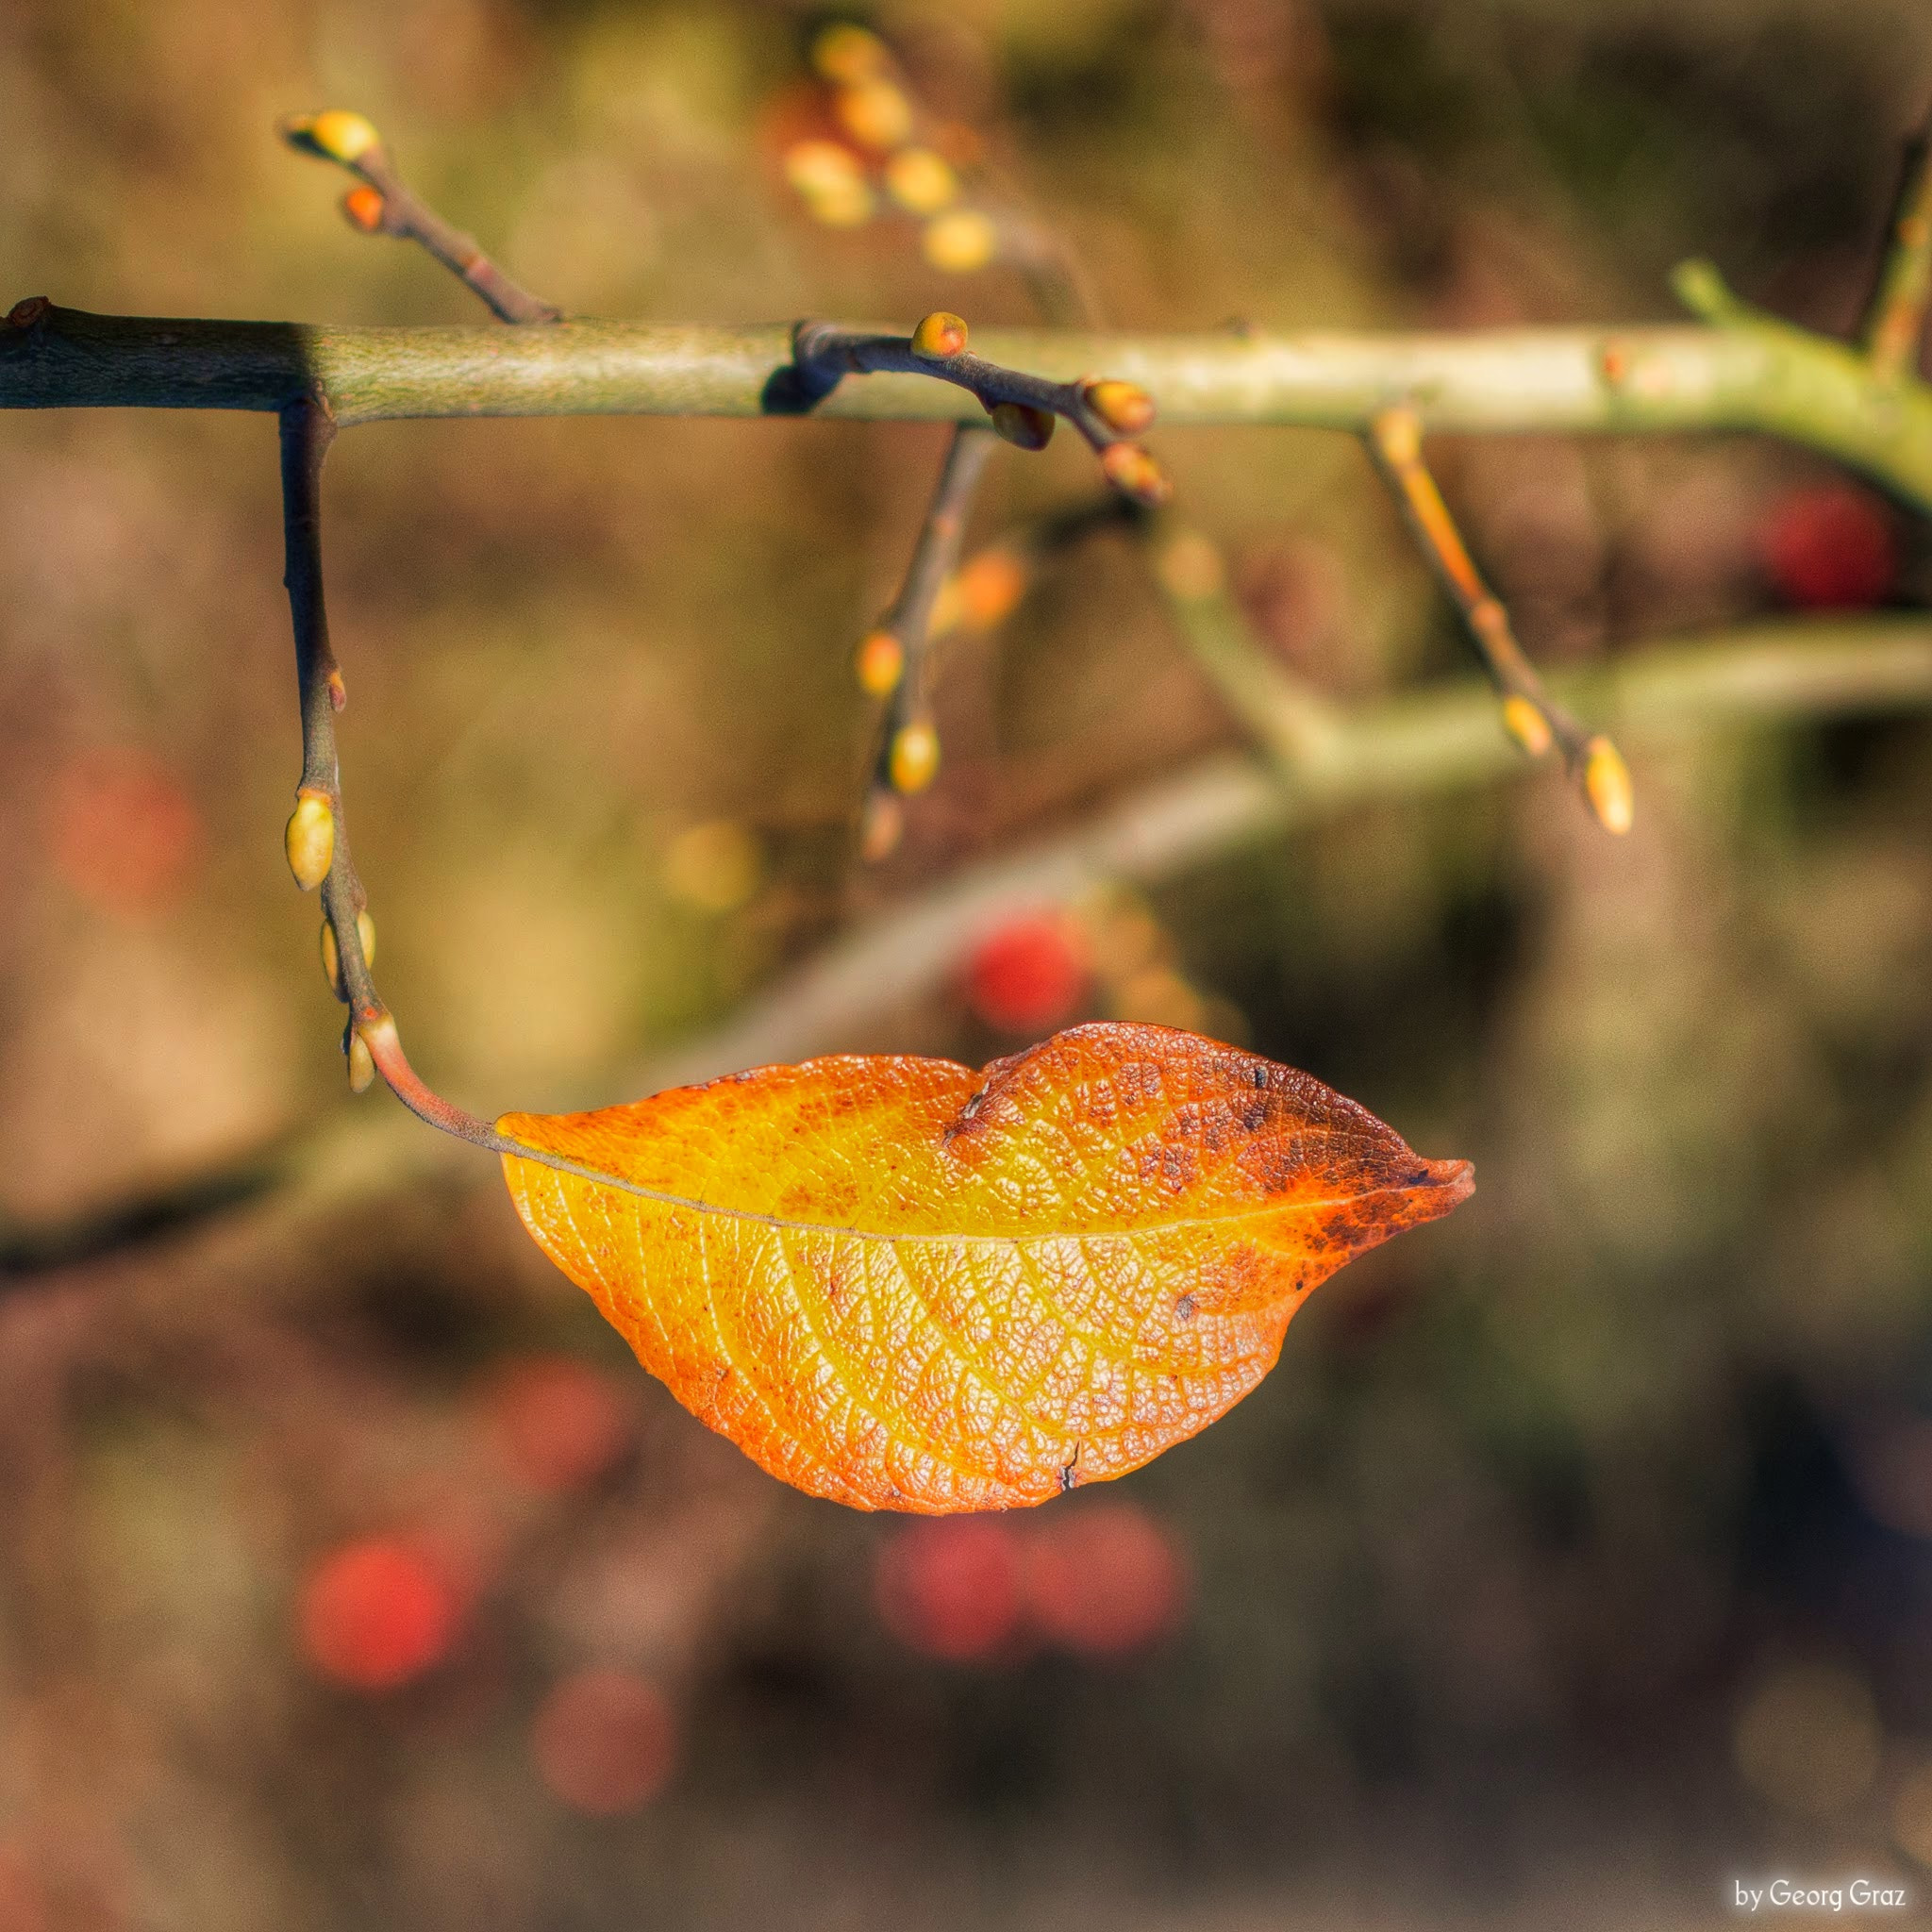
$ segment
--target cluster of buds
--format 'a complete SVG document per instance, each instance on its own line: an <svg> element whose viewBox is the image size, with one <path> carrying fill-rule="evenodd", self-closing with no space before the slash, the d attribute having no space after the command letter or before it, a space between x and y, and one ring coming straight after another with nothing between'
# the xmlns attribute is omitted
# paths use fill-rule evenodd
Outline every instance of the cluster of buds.
<svg viewBox="0 0 1932 1932"><path fill-rule="evenodd" d="M947 273L968 273L988 266L1000 251L1001 228L990 215L966 204L958 164L975 145L968 130L928 126L888 48L876 35L853 24L833 25L819 35L811 50L812 66L827 89L832 133L795 141L782 157L787 178L813 217L829 227L862 226L885 207L922 224L921 249L930 265Z"/></svg>
<svg viewBox="0 0 1932 1932"><path fill-rule="evenodd" d="M1037 452L1050 443L1059 415L1068 418L1095 450L1108 481L1121 494L1147 508L1158 508L1171 497L1171 484L1158 461L1135 440L1154 425L1157 410L1151 396L1136 384L1114 378L1088 377L1070 384L1050 384L1018 375L969 353L969 325L960 316L941 309L924 316L905 343L913 366L962 386L979 397L995 433L1018 448ZM869 347L889 349L889 339L874 339Z"/></svg>

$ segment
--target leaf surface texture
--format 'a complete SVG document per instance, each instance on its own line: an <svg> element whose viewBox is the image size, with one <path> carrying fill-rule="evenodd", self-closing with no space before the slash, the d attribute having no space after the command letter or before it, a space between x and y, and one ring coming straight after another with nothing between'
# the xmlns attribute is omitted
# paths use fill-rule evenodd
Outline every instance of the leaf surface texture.
<svg viewBox="0 0 1932 1932"><path fill-rule="evenodd" d="M1456 1206L1474 1186L1467 1162L1424 1160L1370 1113L1304 1074L1199 1037L1157 1026L1098 1024L1076 1027L979 1073L944 1060L844 1057L765 1068L591 1113L503 1116L497 1131L538 1152L502 1157L514 1204L540 1246L580 1285L683 1405L786 1482L850 1506L932 1513L1024 1506L1136 1468L1222 1415L1274 1366L1289 1319L1314 1287L1357 1253Z"/></svg>

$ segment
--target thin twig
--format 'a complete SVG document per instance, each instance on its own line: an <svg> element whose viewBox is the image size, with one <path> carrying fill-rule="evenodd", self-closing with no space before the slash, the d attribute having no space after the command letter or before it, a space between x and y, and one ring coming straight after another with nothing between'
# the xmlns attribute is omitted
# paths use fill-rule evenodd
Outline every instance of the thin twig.
<svg viewBox="0 0 1932 1932"><path fill-rule="evenodd" d="M284 138L300 150L338 163L366 185L343 197L344 215L360 230L417 242L461 279L503 321L516 325L556 323L563 312L521 287L489 257L475 238L446 221L404 181L385 143L362 115L332 109L321 114L292 117L281 124Z"/></svg>
<svg viewBox="0 0 1932 1932"><path fill-rule="evenodd" d="M1857 338L1876 374L1896 378L1917 373L1925 331L1928 301L1932 301L1932 119L1908 145L1888 243Z"/></svg>
<svg viewBox="0 0 1932 1932"><path fill-rule="evenodd" d="M881 858L897 844L903 819L902 796L928 786L938 768L938 741L931 713L931 630L933 614L942 587L957 566L971 505L994 442L992 435L979 425L962 425L955 428L904 581L890 609L861 644L861 678L874 687L885 681L879 671L896 656L896 670L890 685L861 823L861 850L868 859Z"/></svg>
<svg viewBox="0 0 1932 1932"><path fill-rule="evenodd" d="M1517 641L1507 609L1478 572L1436 481L1421 457L1421 425L1413 409L1404 407L1382 412L1370 425L1367 442L1378 467L1397 497L1408 525L1439 582L1449 594L1502 702L1502 720L1510 737L1525 753L1537 758L1556 743L1571 774L1581 781L1595 815L1611 832L1627 832L1631 819L1630 786L1622 757L1605 735L1590 731L1554 699Z"/></svg>
<svg viewBox="0 0 1932 1932"><path fill-rule="evenodd" d="M1326 761L1341 754L1349 726L1342 709L1294 675L1260 645L1229 589L1224 560L1212 541L1168 512L1151 521L1142 532L1154 576L1184 641L1232 713L1274 765L1279 780L1292 791L1305 787Z"/></svg>
<svg viewBox="0 0 1932 1932"><path fill-rule="evenodd" d="M351 1009L343 1042L353 1086L360 1090L378 1070L405 1105L429 1124L480 1145L503 1145L491 1129L425 1088L404 1057L393 1019L375 990L368 956L374 929L367 917L367 894L352 859L346 829L333 720L345 702L345 689L329 640L323 578L320 500L323 467L336 431L324 409L301 401L282 412L281 464L288 589L295 644L304 751L302 779L288 833L289 857L299 885L319 889L327 934L324 954L337 994Z"/></svg>

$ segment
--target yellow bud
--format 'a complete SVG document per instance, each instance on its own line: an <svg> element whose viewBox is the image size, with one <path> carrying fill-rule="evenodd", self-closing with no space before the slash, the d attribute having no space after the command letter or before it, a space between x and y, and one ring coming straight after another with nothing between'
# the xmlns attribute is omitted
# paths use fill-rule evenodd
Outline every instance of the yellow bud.
<svg viewBox="0 0 1932 1932"><path fill-rule="evenodd" d="M993 222L985 213L961 208L941 215L926 225L922 241L922 250L929 265L947 273L967 273L982 269L993 259L998 247L998 231Z"/></svg>
<svg viewBox="0 0 1932 1932"><path fill-rule="evenodd" d="M1170 500L1173 485L1156 459L1138 444L1123 441L1110 444L1100 453L1101 470L1114 488L1129 498L1149 508L1158 508Z"/></svg>
<svg viewBox="0 0 1932 1932"><path fill-rule="evenodd" d="M338 943L331 924L325 920L320 931L321 955L326 979L339 1000L347 998L341 964ZM357 915L357 928L365 966L373 966L375 943L375 928L369 913L365 910Z"/></svg>
<svg viewBox="0 0 1932 1932"><path fill-rule="evenodd" d="M957 198L959 185L953 167L944 158L930 148L911 147L893 155L885 167L885 181L888 192L900 207L916 215L934 215Z"/></svg>
<svg viewBox="0 0 1932 1932"><path fill-rule="evenodd" d="M840 88L833 101L833 112L842 130L863 146L880 152L902 146L912 133L913 120L911 106L900 89L888 79L874 78Z"/></svg>
<svg viewBox="0 0 1932 1932"><path fill-rule="evenodd" d="M990 412L992 428L1005 440L1024 450L1036 451L1045 448L1053 434L1056 420L1051 412L1027 405L1008 401L995 404Z"/></svg>
<svg viewBox="0 0 1932 1932"><path fill-rule="evenodd" d="M1613 743L1604 736L1593 737L1586 746L1583 780L1588 801L1600 823L1610 833L1621 836L1631 830L1634 815L1634 792L1627 766Z"/></svg>
<svg viewBox="0 0 1932 1932"><path fill-rule="evenodd" d="M335 824L329 798L318 791L305 789L298 791L298 802L285 827L285 851L292 874L300 889L309 891L319 887L327 875L333 858Z"/></svg>
<svg viewBox="0 0 1932 1932"><path fill-rule="evenodd" d="M892 785L900 793L915 793L930 786L937 774L940 763L940 745L937 733L929 722L916 721L902 727L892 739L889 762Z"/></svg>
<svg viewBox="0 0 1932 1932"><path fill-rule="evenodd" d="M359 1032L352 1030L348 1038L346 1048L349 1082L352 1091L358 1094L368 1090L375 1080L375 1069L371 1050Z"/></svg>
<svg viewBox="0 0 1932 1932"><path fill-rule="evenodd" d="M900 639L889 630L877 629L868 634L860 642L855 655L855 673L861 689L874 697L887 697L898 683L905 665L905 651Z"/></svg>
<svg viewBox="0 0 1932 1932"><path fill-rule="evenodd" d="M886 44L873 32L853 24L836 24L824 29L815 38L810 50L810 62L820 75L829 81L850 85L882 74L890 63Z"/></svg>
<svg viewBox="0 0 1932 1932"><path fill-rule="evenodd" d="M860 164L850 149L839 143L823 140L805 140L790 145L781 159L788 181L799 193L808 195L828 190L840 191L863 180Z"/></svg>
<svg viewBox="0 0 1932 1932"><path fill-rule="evenodd" d="M292 144L348 167L379 143L380 136L366 117L351 110L330 109L314 115L291 118L284 125L285 136Z"/></svg>
<svg viewBox="0 0 1932 1932"><path fill-rule="evenodd" d="M1114 379L1096 379L1083 383L1083 395L1089 407L1108 428L1122 436L1138 436L1152 426L1157 413L1151 396L1137 385Z"/></svg>
<svg viewBox="0 0 1932 1932"><path fill-rule="evenodd" d="M1512 693L1505 698L1502 705L1502 720L1507 732L1530 758L1540 758L1550 749L1553 740L1551 728L1542 711L1526 697Z"/></svg>
<svg viewBox="0 0 1932 1932"><path fill-rule="evenodd" d="M962 318L948 311L934 311L924 317L912 331L911 347L914 354L927 360L951 360L964 352L968 341L968 325Z"/></svg>

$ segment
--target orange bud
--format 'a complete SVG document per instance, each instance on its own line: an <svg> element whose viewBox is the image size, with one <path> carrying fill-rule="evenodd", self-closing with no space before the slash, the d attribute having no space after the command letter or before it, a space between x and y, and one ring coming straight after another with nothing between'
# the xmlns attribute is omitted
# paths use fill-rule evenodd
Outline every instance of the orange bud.
<svg viewBox="0 0 1932 1932"><path fill-rule="evenodd" d="M333 858L335 824L330 800L325 793L305 788L297 792L297 804L285 827L285 851L293 876L301 889L308 891L320 886L328 874Z"/></svg>
<svg viewBox="0 0 1932 1932"><path fill-rule="evenodd" d="M862 171L858 158L844 145L825 140L805 140L793 143L783 152L782 164L789 183L802 194L810 195L821 192L842 190L862 180Z"/></svg>
<svg viewBox="0 0 1932 1932"><path fill-rule="evenodd" d="M855 673L861 689L874 697L886 697L897 685L904 669L905 650L899 638L887 629L875 629L861 640L855 655Z"/></svg>
<svg viewBox="0 0 1932 1932"><path fill-rule="evenodd" d="M381 192L364 183L353 189L343 197L341 205L344 215L354 226L366 233L376 233L382 228L385 211L385 202Z"/></svg>
<svg viewBox="0 0 1932 1932"><path fill-rule="evenodd" d="M901 146L912 133L913 120L911 106L900 89L888 79L873 78L840 88L833 100L833 112L843 131L863 146L879 152Z"/></svg>
<svg viewBox="0 0 1932 1932"><path fill-rule="evenodd" d="M968 341L968 325L961 317L947 311L933 311L923 318L912 332L911 347L914 354L928 360L951 360L964 352Z"/></svg>
<svg viewBox="0 0 1932 1932"><path fill-rule="evenodd" d="M1056 420L1051 412L1027 405L1008 401L995 404L991 410L991 426L1005 440L1024 450L1036 451L1045 448L1053 434Z"/></svg>
<svg viewBox="0 0 1932 1932"><path fill-rule="evenodd" d="M937 733L929 722L917 720L901 728L893 737L889 758L890 775L893 786L900 793L915 793L930 786L937 774L940 763L940 745Z"/></svg>
<svg viewBox="0 0 1932 1932"><path fill-rule="evenodd" d="M1113 379L1096 379L1082 384L1083 394L1088 406L1106 427L1122 436L1138 436L1153 425L1156 414L1154 403L1145 391L1134 384Z"/></svg>
<svg viewBox="0 0 1932 1932"><path fill-rule="evenodd" d="M351 110L331 109L310 116L292 117L283 124L284 137L293 145L345 166L352 166L364 153L379 144L380 136L366 117Z"/></svg>
<svg viewBox="0 0 1932 1932"><path fill-rule="evenodd" d="M1552 730L1542 711L1526 697L1512 693L1505 698L1502 705L1502 720L1507 732L1530 758L1540 758L1548 751L1553 741Z"/></svg>
<svg viewBox="0 0 1932 1932"><path fill-rule="evenodd" d="M1110 484L1124 495L1151 508L1166 504L1172 494L1172 483L1155 458L1140 445L1125 441L1109 444L1100 454L1101 468Z"/></svg>
<svg viewBox="0 0 1932 1932"><path fill-rule="evenodd" d="M351 1031L346 1047L349 1081L353 1093L365 1092L375 1081L375 1068L371 1051L359 1031Z"/></svg>
<svg viewBox="0 0 1932 1932"><path fill-rule="evenodd" d="M879 37L865 28L852 24L837 24L827 27L815 38L810 50L810 62L820 75L829 81L850 85L881 75L889 65L888 50Z"/></svg>
<svg viewBox="0 0 1932 1932"><path fill-rule="evenodd" d="M994 258L998 244L998 231L991 219L977 210L959 208L941 215L926 225L922 240L922 250L929 265L947 273L968 273L986 267Z"/></svg>
<svg viewBox="0 0 1932 1932"><path fill-rule="evenodd" d="M320 943L325 976L339 999L346 999L346 993L341 972L338 943L331 924L325 920L321 927ZM375 936L373 921L365 909L357 915L357 929L365 966L373 966L375 944Z"/></svg>
<svg viewBox="0 0 1932 1932"><path fill-rule="evenodd" d="M1586 746L1583 780L1587 798L1600 824L1612 834L1622 836L1631 830L1634 815L1634 791L1626 764L1611 741L1601 735L1592 738Z"/></svg>
<svg viewBox="0 0 1932 1932"><path fill-rule="evenodd" d="M872 214L874 199L859 161L848 147L827 140L806 140L788 146L782 160L788 181L805 201L811 215L828 226L855 226L862 225Z"/></svg>
<svg viewBox="0 0 1932 1932"><path fill-rule="evenodd" d="M933 215L958 197L959 184L951 163L931 148L909 147L891 157L883 175L888 192L900 207L916 215Z"/></svg>
<svg viewBox="0 0 1932 1932"><path fill-rule="evenodd" d="M1004 546L992 546L969 558L950 583L952 621L983 630L993 626L1009 615L1024 594L1030 575L1023 559Z"/></svg>

